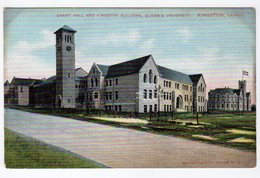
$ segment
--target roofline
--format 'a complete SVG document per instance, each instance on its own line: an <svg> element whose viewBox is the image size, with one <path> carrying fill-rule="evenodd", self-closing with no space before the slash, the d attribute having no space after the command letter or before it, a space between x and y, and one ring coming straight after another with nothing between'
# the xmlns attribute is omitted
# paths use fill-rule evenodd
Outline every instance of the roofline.
<svg viewBox="0 0 260 178"><path fill-rule="evenodd" d="M136 58L122 62L114 64L109 66L110 67L124 63L125 63L135 60L146 57L151 56L153 55L150 54L148 55Z"/></svg>
<svg viewBox="0 0 260 178"><path fill-rule="evenodd" d="M204 82L206 87L207 87L207 86L206 82L202 73L198 73L200 74L192 74L195 75L201 75L202 78Z"/></svg>

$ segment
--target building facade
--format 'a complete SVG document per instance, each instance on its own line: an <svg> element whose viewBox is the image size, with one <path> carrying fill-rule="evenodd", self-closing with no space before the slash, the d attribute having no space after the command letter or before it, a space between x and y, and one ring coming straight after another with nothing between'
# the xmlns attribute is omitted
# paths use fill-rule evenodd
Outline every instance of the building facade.
<svg viewBox="0 0 260 178"><path fill-rule="evenodd" d="M203 112L207 111L206 91L206 83L202 74L193 74L195 75L190 75L190 77L193 83L193 111L198 112Z"/></svg>
<svg viewBox="0 0 260 178"><path fill-rule="evenodd" d="M246 81L244 80L238 82L238 89L233 89L225 87L226 88L218 88L214 90L210 90L209 94L208 95L208 110L216 110L235 111L251 111L251 96L250 92L246 92Z"/></svg>
<svg viewBox="0 0 260 178"><path fill-rule="evenodd" d="M199 74L198 79L194 80L194 75L188 75L156 64L152 54L124 62L108 66L94 63L88 73L81 68L75 69L75 30L65 25L54 33L56 36L56 75L47 79L43 79L39 82L31 84L26 88L22 88L32 98L31 103L28 101L21 101L18 96L18 101L14 104L32 104L36 107L74 108L92 108L104 110L108 110L145 113L148 112L170 112L174 111L179 112L188 112L197 111L202 112L206 111L206 101L205 97L206 93L206 84L202 74ZM10 86L7 82L5 86Z"/></svg>

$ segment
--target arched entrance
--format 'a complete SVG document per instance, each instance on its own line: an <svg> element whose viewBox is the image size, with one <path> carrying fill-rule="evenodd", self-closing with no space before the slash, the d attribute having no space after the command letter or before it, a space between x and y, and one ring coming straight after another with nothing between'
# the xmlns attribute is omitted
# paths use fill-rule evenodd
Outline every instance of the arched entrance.
<svg viewBox="0 0 260 178"><path fill-rule="evenodd" d="M61 108L62 100L61 101L61 97L60 94L57 98L57 108Z"/></svg>
<svg viewBox="0 0 260 178"><path fill-rule="evenodd" d="M178 96L176 100L176 108L178 109L182 109L183 107L183 100L181 96Z"/></svg>

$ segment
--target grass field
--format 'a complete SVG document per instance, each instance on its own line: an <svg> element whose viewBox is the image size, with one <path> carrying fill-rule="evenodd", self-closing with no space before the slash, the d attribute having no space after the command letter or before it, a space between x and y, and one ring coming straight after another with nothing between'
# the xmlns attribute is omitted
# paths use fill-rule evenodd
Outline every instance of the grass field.
<svg viewBox="0 0 260 178"><path fill-rule="evenodd" d="M192 113L178 113L174 115L174 119L172 120L171 116L162 116L159 118L153 118L151 121L144 117L137 119L132 119L122 118L122 116L111 119L112 115L106 115L98 116L100 115L87 114L84 112L76 112L72 113L65 110L59 110L27 108L15 108L31 112L60 116L92 122L120 127L140 130L153 133L173 136L177 136L188 139L196 140L208 143L252 151L256 150L256 112L244 113L234 113L212 114L208 114L204 113L199 115L199 125L196 121L196 115Z"/></svg>
<svg viewBox="0 0 260 178"><path fill-rule="evenodd" d="M105 166L90 160L81 157L75 154L50 145L44 143L31 138L20 135L5 128L5 163L7 168L104 168Z"/></svg>

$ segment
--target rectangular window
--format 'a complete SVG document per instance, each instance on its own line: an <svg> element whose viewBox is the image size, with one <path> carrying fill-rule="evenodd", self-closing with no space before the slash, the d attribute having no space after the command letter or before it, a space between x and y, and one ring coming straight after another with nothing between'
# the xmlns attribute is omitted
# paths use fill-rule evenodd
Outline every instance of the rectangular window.
<svg viewBox="0 0 260 178"><path fill-rule="evenodd" d="M122 110L122 106L121 105L118 106L119 108L120 113Z"/></svg>
<svg viewBox="0 0 260 178"><path fill-rule="evenodd" d="M157 104L155 104L154 107L154 112L157 112Z"/></svg>
<svg viewBox="0 0 260 178"><path fill-rule="evenodd" d="M70 99L68 99L68 103L70 103Z"/></svg>
<svg viewBox="0 0 260 178"><path fill-rule="evenodd" d="M115 106L115 111L119 110L118 109L118 106L116 104Z"/></svg>
<svg viewBox="0 0 260 178"><path fill-rule="evenodd" d="M150 105L149 108L149 112L152 112L152 105Z"/></svg>
<svg viewBox="0 0 260 178"><path fill-rule="evenodd" d="M166 100L166 92L164 92L163 95L164 100Z"/></svg>
<svg viewBox="0 0 260 178"><path fill-rule="evenodd" d="M112 100L112 92L109 92L109 100Z"/></svg>
<svg viewBox="0 0 260 178"><path fill-rule="evenodd" d="M149 99L152 99L152 90L149 90Z"/></svg>
<svg viewBox="0 0 260 178"><path fill-rule="evenodd" d="M70 78L70 73L68 73L68 78Z"/></svg>
<svg viewBox="0 0 260 178"><path fill-rule="evenodd" d="M164 105L164 113L166 110L166 105Z"/></svg>
<svg viewBox="0 0 260 178"><path fill-rule="evenodd" d="M171 82L169 82L169 87L171 87Z"/></svg>
<svg viewBox="0 0 260 178"><path fill-rule="evenodd" d="M109 86L112 86L112 80L109 80Z"/></svg>
<svg viewBox="0 0 260 178"><path fill-rule="evenodd" d="M118 85L118 78L116 78L115 81L115 85Z"/></svg>
<svg viewBox="0 0 260 178"><path fill-rule="evenodd" d="M157 90L154 90L154 98L157 98Z"/></svg>
<svg viewBox="0 0 260 178"><path fill-rule="evenodd" d="M20 92L23 92L23 87L20 87Z"/></svg>
<svg viewBox="0 0 260 178"><path fill-rule="evenodd" d="M107 101L108 99L108 92L105 92L105 97Z"/></svg>
<svg viewBox="0 0 260 178"><path fill-rule="evenodd" d="M147 105L144 105L144 113L147 113Z"/></svg>
<svg viewBox="0 0 260 178"><path fill-rule="evenodd" d="M118 100L118 91L115 91L115 100Z"/></svg>
<svg viewBox="0 0 260 178"><path fill-rule="evenodd" d="M147 99L147 91L148 90L144 89L144 99Z"/></svg>

